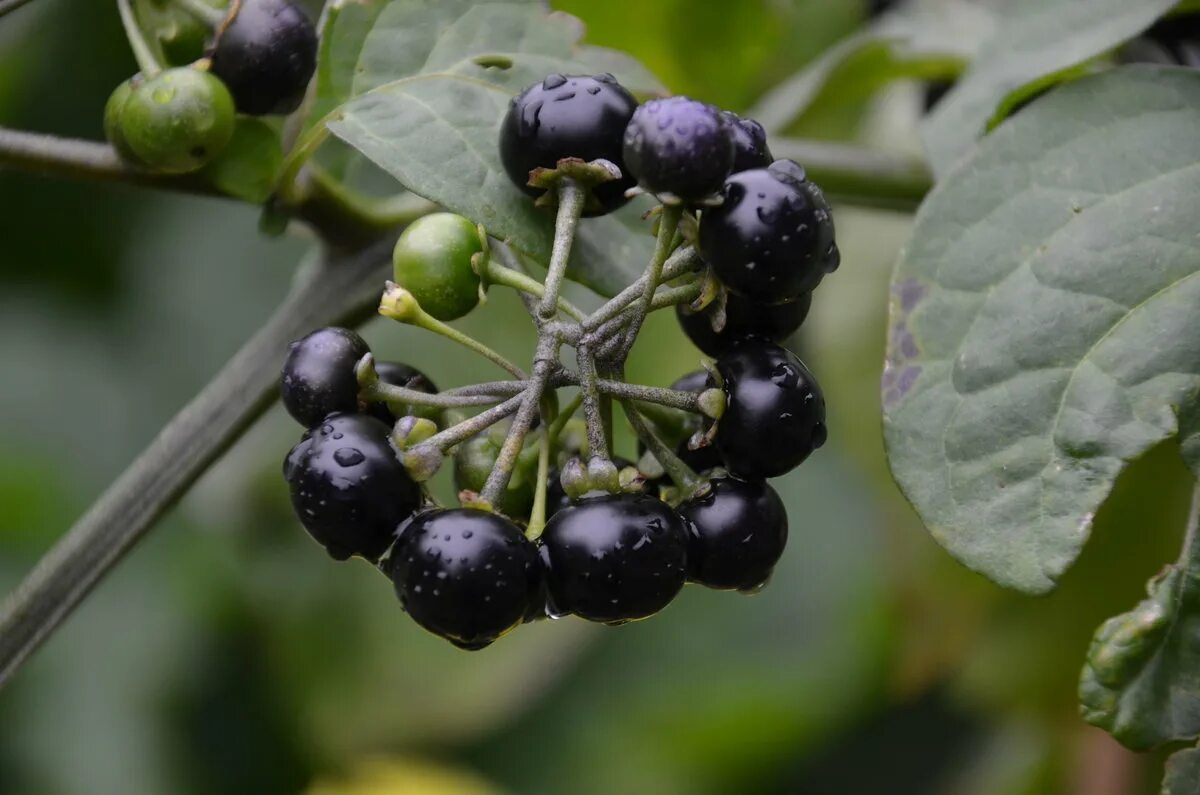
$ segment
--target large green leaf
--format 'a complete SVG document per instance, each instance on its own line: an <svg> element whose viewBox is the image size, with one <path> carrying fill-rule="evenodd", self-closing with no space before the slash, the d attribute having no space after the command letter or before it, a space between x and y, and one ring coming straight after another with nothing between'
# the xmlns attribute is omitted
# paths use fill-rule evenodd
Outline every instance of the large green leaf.
<svg viewBox="0 0 1200 795"><path fill-rule="evenodd" d="M547 263L553 234L553 214L534 208L531 200L511 183L500 164L497 144L499 124L513 93L551 72L588 72L598 58L610 65L633 64L632 59L614 59L609 51L578 48L582 27L571 15L548 14L536 3L491 2L473 5L462 0L433 4L395 0L381 13L363 48L353 99L329 120L329 129L401 182L408 189L484 225L488 231L536 261ZM584 222L568 275L605 295L617 292L639 274L650 255L652 241L618 218L604 217ZM624 214L636 213L644 204L636 203Z"/></svg>
<svg viewBox="0 0 1200 795"><path fill-rule="evenodd" d="M1162 788L1161 795L1200 795L1200 748L1190 748L1175 753L1167 759L1165 779Z"/></svg>
<svg viewBox="0 0 1200 795"><path fill-rule="evenodd" d="M991 136L928 197L894 273L887 364L883 379L884 425L890 463L897 481L937 540L961 561L1003 584L1034 593L1048 591L1077 555L1087 538L1096 512L1127 462L1177 431L1176 409L1193 405L1200 382L1200 338L1192 332L1200 303L1200 252L1195 235L1194 203L1200 196L1200 72L1160 67L1130 67L1075 82L1038 101Z"/></svg>
<svg viewBox="0 0 1200 795"><path fill-rule="evenodd" d="M1195 739L1200 733L1200 544L1190 538L1183 558L1150 581L1147 598L1130 611L1110 619L1097 630L1090 648L1079 686L1082 716L1089 722L1110 731L1121 743L1136 749L1146 749L1171 741Z"/></svg>
<svg viewBox="0 0 1200 795"><path fill-rule="evenodd" d="M311 126L348 99L351 95L360 55L367 37L387 4L387 0L331 0L326 4L321 21L321 38L315 80L315 95L305 126Z"/></svg>
<svg viewBox="0 0 1200 795"><path fill-rule="evenodd" d="M881 17L869 27L848 37L826 51L822 56L791 78L782 82L762 97L748 115L758 120L769 130L785 130L812 112L829 112L832 106L859 106L890 82L905 78L937 79L950 77L959 73L995 24L996 11L985 4L960 0L926 0L911 4Z"/></svg>
<svg viewBox="0 0 1200 795"><path fill-rule="evenodd" d="M1065 76L1075 74L1080 66L1140 33L1171 8L1178 0L1015 0L1005 8L995 33L985 42L975 62L938 105L922 127L924 142L936 175L943 176L970 150L972 143L1016 105Z"/></svg>

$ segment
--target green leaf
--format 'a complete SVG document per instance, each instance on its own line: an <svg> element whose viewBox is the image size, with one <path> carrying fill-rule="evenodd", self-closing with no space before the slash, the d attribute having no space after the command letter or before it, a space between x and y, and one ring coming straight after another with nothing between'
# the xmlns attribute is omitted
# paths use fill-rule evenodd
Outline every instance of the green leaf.
<svg viewBox="0 0 1200 795"><path fill-rule="evenodd" d="M551 72L588 72L593 66L578 59L601 59L610 67L633 65L632 59L615 58L607 51L578 47L583 25L567 14L546 14L539 3L489 2L477 4L456 0L434 4L395 0L380 15L363 48L352 99L327 123L330 130L401 182L408 189L484 225L489 232L543 265L548 261L553 234L553 214L540 210L507 178L500 163L497 143L499 125L512 94ZM605 295L614 294L639 275L651 253L652 239L636 233L619 217L588 219L582 226L568 276ZM638 201L625 211L625 219L647 205Z"/></svg>
<svg viewBox="0 0 1200 795"><path fill-rule="evenodd" d="M778 85L761 98L748 114L770 130L784 130L803 121L807 114L860 106L890 82L904 78L935 79L953 77L961 71L995 23L995 13L984 5L953 0L934 0L924 3L914 3L901 10L884 15L869 27L844 39L796 75Z"/></svg>
<svg viewBox="0 0 1200 795"><path fill-rule="evenodd" d="M387 4L387 0L331 0L324 8L321 23L321 37L315 77L315 96L306 121L306 128L310 127L351 97L359 58L368 35Z"/></svg>
<svg viewBox="0 0 1200 795"><path fill-rule="evenodd" d="M962 562L1004 585L1030 592L1047 592L1077 556L1089 533L1096 512L1127 462L1177 431L1176 411L1193 406L1199 385L1200 339L1192 332L1200 303L1200 257L1193 209L1200 190L1200 72L1162 67L1127 67L1073 83L1041 99L991 136L927 198L893 276L889 342L883 389L885 439L893 475L937 540Z"/></svg>
<svg viewBox="0 0 1200 795"><path fill-rule="evenodd" d="M969 151L974 141L1005 117L1014 106L1065 77L1079 75L1079 67L1142 32L1173 6L1177 0L1016 0L1005 8L996 31L984 44L976 60L923 124L922 134L934 172L940 179Z"/></svg>
<svg viewBox="0 0 1200 795"><path fill-rule="evenodd" d="M1166 770L1161 795L1200 795L1200 748L1192 748L1176 752L1169 757L1166 764Z"/></svg>
<svg viewBox="0 0 1200 795"><path fill-rule="evenodd" d="M1194 739L1200 735L1200 544L1189 536L1182 559L1151 580L1147 588L1149 596L1130 611L1108 620L1095 632L1078 688L1082 715L1086 721L1109 731L1117 740L1134 749L1148 749L1167 742Z"/></svg>
<svg viewBox="0 0 1200 795"><path fill-rule="evenodd" d="M274 190L282 164L283 156L278 132L268 124L256 118L242 116L238 118L233 137L221 154L204 168L201 174L212 185L228 195L255 204L264 203Z"/></svg>

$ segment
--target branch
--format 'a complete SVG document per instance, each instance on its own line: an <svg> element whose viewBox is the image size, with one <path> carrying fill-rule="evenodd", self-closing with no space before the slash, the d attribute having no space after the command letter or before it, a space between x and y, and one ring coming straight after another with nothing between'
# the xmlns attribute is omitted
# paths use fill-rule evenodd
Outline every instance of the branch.
<svg viewBox="0 0 1200 795"><path fill-rule="evenodd" d="M780 138L773 138L769 146L776 157L795 160L803 166L811 179L831 196L853 204L903 210L915 210L933 185L933 179L926 164L918 158L864 147L833 142Z"/></svg>
<svg viewBox="0 0 1200 795"><path fill-rule="evenodd" d="M9 169L56 177L140 186L195 195L222 197L226 195L211 186L201 174L163 175L137 168L122 161L113 148L105 143L42 134L0 127L0 170ZM340 186L334 184L317 174L305 180L301 198L287 211L308 224L331 248L347 252L362 248L393 232L398 226L430 211L430 205L415 202L396 211L381 213L374 207L368 207L363 197L352 197Z"/></svg>
<svg viewBox="0 0 1200 795"><path fill-rule="evenodd" d="M16 10L32 0L0 0L0 18L11 12Z"/></svg>
<svg viewBox="0 0 1200 795"><path fill-rule="evenodd" d="M43 643L102 578L274 400L279 369L290 341L318 326L358 323L371 315L390 260L392 240L384 240L355 256L329 257L304 282L296 286L265 324L188 405L184 407L98 500L49 551L0 607L0 686L9 681L25 659Z"/></svg>

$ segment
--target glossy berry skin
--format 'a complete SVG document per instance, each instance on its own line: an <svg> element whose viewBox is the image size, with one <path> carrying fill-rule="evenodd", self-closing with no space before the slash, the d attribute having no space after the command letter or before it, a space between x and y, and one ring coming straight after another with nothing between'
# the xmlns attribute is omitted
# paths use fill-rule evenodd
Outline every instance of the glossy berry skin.
<svg viewBox="0 0 1200 795"><path fill-rule="evenodd" d="M314 539L324 546L331 557L341 560L356 554L374 563L392 543L397 527L421 506L421 492L402 467L388 439L389 428L372 417L354 414L336 414L326 418L293 448L285 460L284 474L290 488L293 507L302 524Z"/></svg>
<svg viewBox="0 0 1200 795"><path fill-rule="evenodd" d="M774 160L767 143L767 135L765 129L755 120L742 118L736 114L729 111L722 111L722 115L729 124L734 146L734 156L731 174L754 169L768 167Z"/></svg>
<svg viewBox="0 0 1200 795"><path fill-rule="evenodd" d="M401 362L375 362L375 368L380 380L385 383L431 394L439 391L436 385L423 373L415 368ZM406 411L397 417L384 403L373 403L366 407L366 413L391 426L402 416L410 414L434 419L440 411L424 406L405 405Z"/></svg>
<svg viewBox="0 0 1200 795"><path fill-rule="evenodd" d="M223 83L208 73L186 66L166 70L148 78L134 79L131 90L120 108L106 109L106 116L112 113L113 123L120 128L119 137L139 164L157 173L178 174L196 171L218 156L233 137L235 118L233 100Z"/></svg>
<svg viewBox="0 0 1200 795"><path fill-rule="evenodd" d="M413 295L424 311L441 321L451 321L463 317L479 304L480 277L472 270L472 256L483 251L476 225L462 216L451 213L435 213L420 218L409 225L399 237L393 251L393 280Z"/></svg>
<svg viewBox="0 0 1200 795"><path fill-rule="evenodd" d="M539 594L540 566L537 550L516 525L499 515L474 509L434 510L419 514L403 528L390 558L390 573L396 593L405 609L420 626L464 649L477 651L524 621Z"/></svg>
<svg viewBox="0 0 1200 795"><path fill-rule="evenodd" d="M728 293L725 308L725 323L720 332L713 330L710 311L693 312L682 305L676 307L677 318L682 329L694 345L707 355L717 357L727 352L741 339L754 336L780 342L799 329L811 309L812 293L807 293L792 301L780 304L766 305L755 302L733 293Z"/></svg>
<svg viewBox="0 0 1200 795"><path fill-rule="evenodd" d="M770 304L791 301L813 290L826 274L835 270L840 262L830 209L819 188L805 178L803 169L791 161L779 160L766 169L755 169L732 175L722 189L723 204L704 211L699 226L699 245L701 253L721 281L731 290L759 303Z"/></svg>
<svg viewBox="0 0 1200 795"><path fill-rule="evenodd" d="M769 341L750 337L717 360L716 367L724 382L727 406L717 426L714 444L732 474L749 480L780 476L798 465L827 440L824 397L813 375L793 353Z"/></svg>
<svg viewBox="0 0 1200 795"><path fill-rule="evenodd" d="M622 138L626 126L637 107L636 99L609 74L591 76L550 74L542 81L529 86L512 100L501 126L499 144L501 160L506 173L516 186L531 196L539 196L543 190L528 186L530 172L536 168L554 169L560 159L577 158L586 161L602 159L612 162L621 170L623 178L597 185L592 192L598 204L584 213L592 216L606 214L627 202L624 192L636 183L628 174L622 155Z"/></svg>
<svg viewBox="0 0 1200 795"><path fill-rule="evenodd" d="M354 413L358 408L358 383L355 373L355 365L366 354L370 352L366 342L355 332L339 327L327 327L313 332L301 339L292 343L282 371L280 391L283 403L290 415L306 428L314 427L332 412Z"/></svg>
<svg viewBox="0 0 1200 795"><path fill-rule="evenodd" d="M638 108L625 131L623 149L625 161L640 186L652 194L670 193L688 203L717 194L734 163L734 141L729 122L715 107L683 96L676 96L647 102Z"/></svg>
<svg viewBox="0 0 1200 795"><path fill-rule="evenodd" d="M663 609L681 589L686 577L686 531L682 520L672 508L654 497L642 494L623 494L587 498L556 513L547 524L541 540L549 603L554 614L575 614L587 620L615 624L645 618Z"/></svg>
<svg viewBox="0 0 1200 795"><path fill-rule="evenodd" d="M241 0L240 7L218 32L210 54L212 72L227 84L240 112L251 115L282 114L290 113L299 107L316 66L317 36L311 21L298 6L289 0Z"/></svg>
<svg viewBox="0 0 1200 795"><path fill-rule="evenodd" d="M561 471L557 467L550 470L547 480L546 501L546 516L552 516L560 510L573 504L561 483ZM621 456L612 456L612 462L619 471L631 467L636 467L636 464Z"/></svg>
<svg viewBox="0 0 1200 795"><path fill-rule="evenodd" d="M764 481L747 481L724 477L710 480L710 489L706 494L686 500L677 508L687 527L689 581L717 589L755 590L767 581L784 550L788 535L788 522L785 508L777 492Z"/></svg>

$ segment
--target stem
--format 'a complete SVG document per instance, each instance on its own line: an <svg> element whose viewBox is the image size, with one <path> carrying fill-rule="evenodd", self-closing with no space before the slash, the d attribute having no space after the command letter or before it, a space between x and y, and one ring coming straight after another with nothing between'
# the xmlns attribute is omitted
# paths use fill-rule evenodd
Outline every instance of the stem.
<svg viewBox="0 0 1200 795"><path fill-rule="evenodd" d="M435 434L417 446L431 446L443 452L488 428L517 411L524 401L524 391L498 405Z"/></svg>
<svg viewBox="0 0 1200 795"><path fill-rule="evenodd" d="M44 642L120 559L144 536L153 524L275 399L278 373L290 341L319 326L352 325L368 317L378 293L375 287L390 261L390 245L380 244L351 257L330 259L293 290L264 325L181 412L174 417L143 452L39 562L0 608L0 686L9 681L25 659Z"/></svg>
<svg viewBox="0 0 1200 795"><path fill-rule="evenodd" d="M589 346L581 341L577 348L577 355L583 410L585 419L590 455L609 458L606 428L604 418L605 411L601 404L601 398L595 362Z"/></svg>
<svg viewBox="0 0 1200 795"><path fill-rule="evenodd" d="M201 0L173 0L174 3L202 21L210 28L216 28L224 22L226 16L226 12L209 5Z"/></svg>
<svg viewBox="0 0 1200 795"><path fill-rule="evenodd" d="M437 319L425 312L408 292L388 281L388 286L381 301L379 312L383 316L439 334L477 353L511 374L517 379L524 380L528 378L526 373L500 354L485 344Z"/></svg>
<svg viewBox="0 0 1200 795"><path fill-rule="evenodd" d="M588 333L594 332L607 322L613 319L642 296L649 278L644 274L586 318L581 325L584 331ZM700 269L704 264L698 252L693 247L686 247L676 251L664 264L661 274L661 279L666 280Z"/></svg>
<svg viewBox="0 0 1200 795"><path fill-rule="evenodd" d="M157 74L162 70L162 66L158 61L148 44L137 22L130 5L130 0L117 0L117 4L124 31L142 74L146 77L151 77Z"/></svg>
<svg viewBox="0 0 1200 795"><path fill-rule="evenodd" d="M672 449L663 442L640 414L631 400L622 400L621 404L626 417L639 439L645 443L647 447L669 476L686 496L690 495L703 480L685 463L678 457Z"/></svg>
<svg viewBox="0 0 1200 795"><path fill-rule="evenodd" d="M531 277L489 259L487 265L486 276L490 283L498 284L543 299L546 292L545 286ZM576 321L581 322L585 316L583 312L565 299L559 296L557 300L558 309L562 312Z"/></svg>
<svg viewBox="0 0 1200 795"><path fill-rule="evenodd" d="M360 398L367 402L384 402L397 407L409 404L446 408L492 405L499 401L492 395L455 395L444 393L428 393L379 381L360 392Z"/></svg>
<svg viewBox="0 0 1200 795"><path fill-rule="evenodd" d="M522 401L491 471L480 494L482 500L495 505L508 484L513 469L524 445L525 437L540 406L550 372L557 362L558 342L552 335L542 334L539 338L533 369L533 375L528 388L520 397Z"/></svg>
<svg viewBox="0 0 1200 795"><path fill-rule="evenodd" d="M494 396L499 395L509 396L521 393L525 390L529 382L525 380L507 380L501 381L483 382L455 388L443 391L442 394L457 396L480 395Z"/></svg>
<svg viewBox="0 0 1200 795"><path fill-rule="evenodd" d="M577 226L582 216L586 193L571 178L563 178L557 183L558 210L556 219L554 240L547 274L544 283L544 294L538 311L541 319L550 320L556 315L558 308L557 300L565 273Z"/></svg>
<svg viewBox="0 0 1200 795"><path fill-rule="evenodd" d="M32 0L0 0L0 18L11 12L16 10Z"/></svg>
<svg viewBox="0 0 1200 795"><path fill-rule="evenodd" d="M664 205L659 220L659 228L654 252L645 274L645 282L640 299L633 309L621 353L622 358L632 346L651 307L655 293L662 278L663 270L671 250L671 246L683 212L682 205Z"/></svg>
<svg viewBox="0 0 1200 795"><path fill-rule="evenodd" d="M558 416L553 416L547 404L551 401L543 401L543 413L548 424L546 431L539 440L537 476L535 488L534 500L525 534L529 540L536 541L540 536L546 524L546 498L550 459L557 434L552 432L557 425Z"/></svg>
<svg viewBox="0 0 1200 795"><path fill-rule="evenodd" d="M699 393L627 383L619 380L599 379L596 383L601 393L611 395L621 400L634 400L656 404L693 413L701 413L699 402Z"/></svg>

